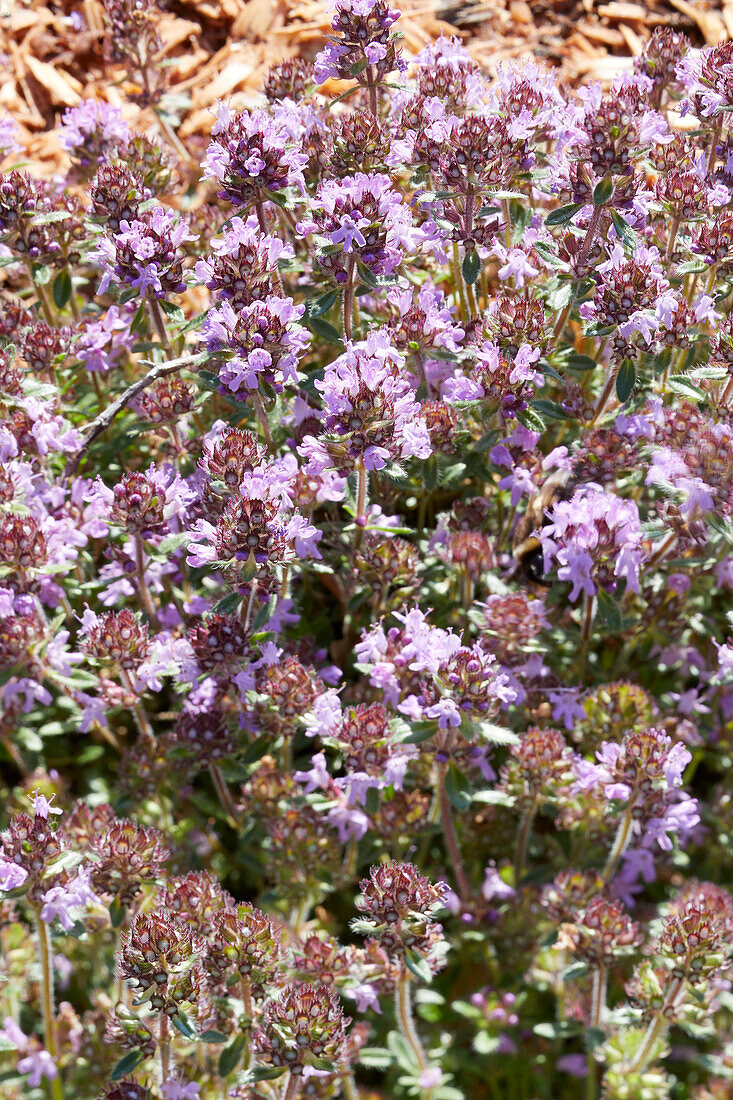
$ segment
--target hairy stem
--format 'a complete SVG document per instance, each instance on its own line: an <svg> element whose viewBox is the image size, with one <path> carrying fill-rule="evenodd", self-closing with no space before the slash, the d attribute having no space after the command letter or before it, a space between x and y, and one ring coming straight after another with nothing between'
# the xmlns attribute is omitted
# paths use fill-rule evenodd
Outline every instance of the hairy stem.
<svg viewBox="0 0 733 1100"><path fill-rule="evenodd" d="M300 1092L300 1086L303 1079L299 1076L295 1076L289 1073L287 1083L282 1096L282 1100L296 1100Z"/></svg>
<svg viewBox="0 0 733 1100"><path fill-rule="evenodd" d="M451 806L445 787L445 780L447 772L447 765L441 764L438 769L438 791L442 828L447 851L454 871L459 896L464 906L470 902L472 894L471 885L465 870L456 835Z"/></svg>
<svg viewBox="0 0 733 1100"><path fill-rule="evenodd" d="M120 669L120 680L127 691L132 695L135 700L132 707L136 725L141 736L149 740L154 741L155 737L152 727L144 707L140 704L135 687L129 673L126 669Z"/></svg>
<svg viewBox="0 0 733 1100"><path fill-rule="evenodd" d="M252 399L258 422L262 430L263 435L269 449L272 450L274 445L270 424L259 392L254 391Z"/></svg>
<svg viewBox="0 0 733 1100"><path fill-rule="evenodd" d="M135 537L135 553L136 559L135 563L136 573L136 578L143 607L153 627L158 628L159 624L156 610L145 577L144 553L143 540L139 535Z"/></svg>
<svg viewBox="0 0 733 1100"><path fill-rule="evenodd" d="M58 1054L56 1038L55 1019L54 984L50 937L48 926L41 918L40 909L35 909L35 921L39 944L39 951L42 975L42 1006L44 1025L44 1046L55 1062ZM63 1087L59 1071L55 1078L48 1083L53 1100L63 1100Z"/></svg>
<svg viewBox="0 0 733 1100"><path fill-rule="evenodd" d="M421 1071L428 1067L428 1061L416 1029L412 1013L410 990L410 974L406 967L402 964L395 990L395 1008L398 1025L400 1030L413 1052L418 1065Z"/></svg>
<svg viewBox="0 0 733 1100"><path fill-rule="evenodd" d="M601 878L604 885L610 881L625 850L630 840L632 821L632 804L629 804L619 825L611 851L601 874Z"/></svg>
<svg viewBox="0 0 733 1100"><path fill-rule="evenodd" d="M343 322L344 336L347 341L351 343L353 336L354 290L354 281L355 261L352 255L347 262L347 278L344 286L343 309Z"/></svg>
<svg viewBox="0 0 733 1100"><path fill-rule="evenodd" d="M239 816L230 791L226 782L217 764L211 763L209 767L210 774L220 802L225 812L230 820L230 824L236 829L239 825Z"/></svg>
<svg viewBox="0 0 733 1100"><path fill-rule="evenodd" d="M162 1080L165 1084L169 1076L170 1052L170 1039L168 1025L168 1017L165 1013L161 1013L159 1019L159 1048Z"/></svg>
<svg viewBox="0 0 733 1100"><path fill-rule="evenodd" d="M630 1072L641 1073L645 1070L650 1060L657 1041L663 1033L668 1024L665 1013L674 1006L684 985L683 979L677 979L671 986L663 1007L649 1024L647 1031L632 1063L629 1068Z"/></svg>
<svg viewBox="0 0 733 1100"><path fill-rule="evenodd" d="M357 495L355 519L354 549L358 549L362 542L364 529L363 524L366 517L368 473L362 459L359 459L357 465Z"/></svg>
<svg viewBox="0 0 733 1100"><path fill-rule="evenodd" d="M517 842L514 864L514 885L517 886L521 878L525 864L533 825L537 809L537 801L534 797L522 816Z"/></svg>

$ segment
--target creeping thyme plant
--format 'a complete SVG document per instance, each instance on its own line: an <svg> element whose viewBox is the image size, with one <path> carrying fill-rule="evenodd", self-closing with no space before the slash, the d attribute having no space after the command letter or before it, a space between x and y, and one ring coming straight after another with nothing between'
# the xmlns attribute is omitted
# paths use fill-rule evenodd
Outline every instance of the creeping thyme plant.
<svg viewBox="0 0 733 1100"><path fill-rule="evenodd" d="M105 0L109 59L128 102L83 101L63 114L57 135L68 156L66 177L37 178L11 118L0 116L0 739L0 1091L6 1100L389 1100L729 1100L733 1093L733 134L733 44L698 50L671 29L656 30L631 71L604 87L561 90L552 72L528 60L485 74L456 40L443 39L409 58L386 0L336 0L332 34L314 60L275 64L255 107L217 106L207 147L180 134L158 57L160 12L146 1Z"/></svg>

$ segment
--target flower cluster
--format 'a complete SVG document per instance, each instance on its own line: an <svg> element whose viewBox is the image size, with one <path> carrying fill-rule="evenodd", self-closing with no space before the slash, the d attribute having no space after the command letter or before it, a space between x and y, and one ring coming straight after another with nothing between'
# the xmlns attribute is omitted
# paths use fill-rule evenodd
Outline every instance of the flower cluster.
<svg viewBox="0 0 733 1100"><path fill-rule="evenodd" d="M634 33L635 64L622 76L573 89L531 58L487 69L458 39L443 36L403 55L398 12L382 0L333 0L326 44L270 68L259 100L215 104L204 139L185 120L188 70L171 82L171 39L183 21L148 0L104 0L104 62L96 23L79 41L105 67L99 93L46 120L59 171L51 178L25 146L28 130L0 112L0 1038L2 1097L101 1100L455 1100L487 1096L600 1100L719 1100L730 1095L733 873L733 549L733 46L696 47L676 26ZM227 5L201 5L202 41L215 42ZM720 29L712 8L699 23L709 37ZM37 39L49 54L58 15Z"/></svg>

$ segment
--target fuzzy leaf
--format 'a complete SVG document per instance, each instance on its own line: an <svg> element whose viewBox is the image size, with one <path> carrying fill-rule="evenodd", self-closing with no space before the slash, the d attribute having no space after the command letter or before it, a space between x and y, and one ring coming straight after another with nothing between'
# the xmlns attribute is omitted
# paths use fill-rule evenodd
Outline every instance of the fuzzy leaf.
<svg viewBox="0 0 733 1100"><path fill-rule="evenodd" d="M465 255L462 266L463 276L468 286L472 285L478 280L481 270L481 261L477 250L475 249Z"/></svg>

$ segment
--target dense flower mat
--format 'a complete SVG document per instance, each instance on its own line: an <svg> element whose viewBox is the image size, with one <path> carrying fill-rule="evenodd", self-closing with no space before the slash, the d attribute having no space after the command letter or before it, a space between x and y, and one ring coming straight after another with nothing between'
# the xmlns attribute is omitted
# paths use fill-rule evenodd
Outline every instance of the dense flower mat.
<svg viewBox="0 0 733 1100"><path fill-rule="evenodd" d="M0 1086L3 1096L79 1100L301 1100L316 1098L719 1100L733 1096L731 779L733 524L733 135L733 45L697 50L670 29L656 31L630 76L568 96L532 61L504 66L492 84L456 41L441 39L409 64L385 0L342 0L315 64L290 59L269 71L260 108L238 113L222 102L202 164L159 105L167 89L154 7L107 0L108 49L159 122L155 131L132 133L119 108L90 99L67 111L58 134L73 163L66 178L34 178L10 116L0 117L0 747L5 797L0 845Z"/></svg>

